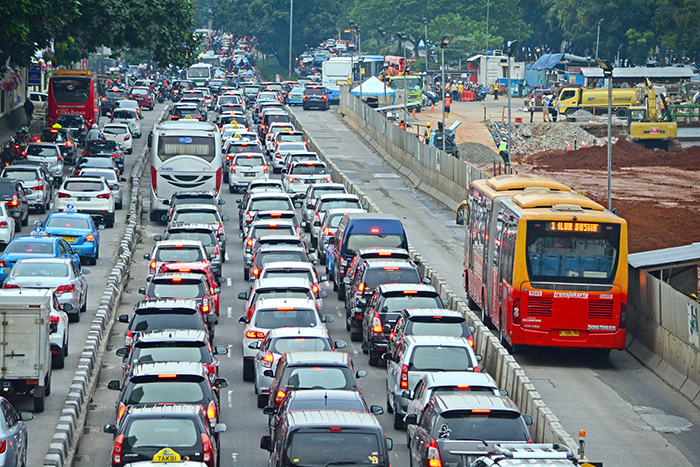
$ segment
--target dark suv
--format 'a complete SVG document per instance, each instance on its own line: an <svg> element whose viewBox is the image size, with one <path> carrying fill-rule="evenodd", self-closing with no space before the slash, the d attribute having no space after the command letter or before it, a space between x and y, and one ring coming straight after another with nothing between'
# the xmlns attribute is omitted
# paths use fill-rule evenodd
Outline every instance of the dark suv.
<svg viewBox="0 0 700 467"><path fill-rule="evenodd" d="M177 454L184 459L201 462L210 467L219 466L219 447L218 434L226 431L227 427L223 424L217 424L211 427L207 419L206 412L198 405L168 404L137 408L129 408L124 415L122 423L118 426L109 424L104 426L103 432L114 434L115 438L110 457L112 467L119 467L136 462L157 460L159 455L165 458L175 452L169 447L176 446Z"/></svg>
<svg viewBox="0 0 700 467"><path fill-rule="evenodd" d="M20 181L12 179L0 179L0 202L4 202L9 215L15 218L15 231L20 232L22 226L28 225L29 217L29 204L27 196L31 190L25 189Z"/></svg>
<svg viewBox="0 0 700 467"><path fill-rule="evenodd" d="M77 139L73 133L72 130L63 128L44 128L38 135L39 142L52 143L58 146L61 152L62 157L66 163L74 163L76 159L78 143Z"/></svg>
<svg viewBox="0 0 700 467"><path fill-rule="evenodd" d="M128 99L128 94L125 90L117 88L112 88L107 90L105 94L101 99L101 115L106 116L110 115L113 110L118 107L117 101L122 100Z"/></svg>
<svg viewBox="0 0 700 467"><path fill-rule="evenodd" d="M304 88L303 105L303 109L308 110L312 108L317 108L323 110L328 110L330 106L329 94L327 88L320 86L308 86Z"/></svg>
<svg viewBox="0 0 700 467"><path fill-rule="evenodd" d="M225 235L222 235L223 238L218 238L216 228L209 224L171 224L166 230L165 235L156 234L153 239L158 242L164 240L191 240L200 241L205 249L211 266L211 270L219 282L221 281L222 269L222 264L225 258L223 253L222 244L227 240Z"/></svg>
<svg viewBox="0 0 700 467"><path fill-rule="evenodd" d="M72 115L64 114L57 117L56 123L60 125L65 129L68 129L72 131L74 136L78 139L79 144L84 145L87 132L87 125L83 116L77 115Z"/></svg>

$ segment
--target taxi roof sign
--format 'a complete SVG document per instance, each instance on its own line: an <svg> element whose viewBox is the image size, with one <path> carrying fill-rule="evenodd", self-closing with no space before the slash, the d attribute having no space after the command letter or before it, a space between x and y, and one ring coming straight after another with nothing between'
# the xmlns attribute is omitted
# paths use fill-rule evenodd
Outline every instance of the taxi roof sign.
<svg viewBox="0 0 700 467"><path fill-rule="evenodd" d="M153 458L153 463L179 462L182 462L181 456L173 450L169 448L164 448L155 454Z"/></svg>

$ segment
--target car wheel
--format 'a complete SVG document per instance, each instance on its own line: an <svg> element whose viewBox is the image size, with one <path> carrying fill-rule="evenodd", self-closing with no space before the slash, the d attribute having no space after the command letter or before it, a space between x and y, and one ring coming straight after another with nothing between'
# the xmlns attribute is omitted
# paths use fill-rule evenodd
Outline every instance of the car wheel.
<svg viewBox="0 0 700 467"><path fill-rule="evenodd" d="M46 212L46 205L44 204L40 205L39 205L38 209L38 213L41 214L45 214Z"/></svg>
<svg viewBox="0 0 700 467"><path fill-rule="evenodd" d="M105 219L106 227L107 228L113 228L114 224L114 214L112 214Z"/></svg>
<svg viewBox="0 0 700 467"><path fill-rule="evenodd" d="M224 183L228 183L229 181L229 176L228 171L224 171L223 176L223 181Z"/></svg>
<svg viewBox="0 0 700 467"><path fill-rule="evenodd" d="M34 397L33 400L34 406L34 410L32 410L36 413L40 413L44 411L45 404L44 403L44 396L40 396L42 397Z"/></svg>
<svg viewBox="0 0 700 467"><path fill-rule="evenodd" d="M80 320L80 313L79 311L75 313L68 314L69 322L79 322Z"/></svg>
<svg viewBox="0 0 700 467"><path fill-rule="evenodd" d="M27 226L29 222L29 213L27 209L27 213L25 218L21 221L22 226Z"/></svg>
<svg viewBox="0 0 700 467"><path fill-rule="evenodd" d="M394 412L394 411L390 403L390 400L388 392L387 391L386 403L387 407L387 411L389 414L393 414Z"/></svg>
<svg viewBox="0 0 700 467"><path fill-rule="evenodd" d="M150 220L153 222L160 222L160 216L159 216L157 211L154 211L150 212Z"/></svg>
<svg viewBox="0 0 700 467"><path fill-rule="evenodd" d="M263 408L267 405L268 401L268 396L263 394L259 394L257 397L257 407L259 408Z"/></svg>
<svg viewBox="0 0 700 467"><path fill-rule="evenodd" d="M400 414L395 411L394 414L394 423L393 425L395 430L403 430L404 426L403 415Z"/></svg>
<svg viewBox="0 0 700 467"><path fill-rule="evenodd" d="M352 332L352 329L350 332L351 341L354 342L362 342L363 340L361 331Z"/></svg>
<svg viewBox="0 0 700 467"><path fill-rule="evenodd" d="M233 185L229 185L229 192L231 193L235 193L235 189Z"/></svg>
<svg viewBox="0 0 700 467"><path fill-rule="evenodd" d="M118 210L122 210L123 208L123 203L121 202L119 203L115 203L115 208Z"/></svg>
<svg viewBox="0 0 700 467"><path fill-rule="evenodd" d="M376 353L373 353L370 349L369 354L369 359L368 361L370 366L379 366L380 362L380 360L379 355L378 357Z"/></svg>
<svg viewBox="0 0 700 467"><path fill-rule="evenodd" d="M242 380L248 382L253 381L254 377L254 370L253 361L244 359L243 364Z"/></svg>
<svg viewBox="0 0 700 467"><path fill-rule="evenodd" d="M245 281L249 281L249 273L248 269L245 269L244 272L244 279Z"/></svg>
<svg viewBox="0 0 700 467"><path fill-rule="evenodd" d="M56 369L60 369L64 368L65 364L65 357L63 351L54 354L52 354L52 368Z"/></svg>
<svg viewBox="0 0 700 467"><path fill-rule="evenodd" d="M20 219L15 219L15 232L21 232L21 221L18 220Z"/></svg>

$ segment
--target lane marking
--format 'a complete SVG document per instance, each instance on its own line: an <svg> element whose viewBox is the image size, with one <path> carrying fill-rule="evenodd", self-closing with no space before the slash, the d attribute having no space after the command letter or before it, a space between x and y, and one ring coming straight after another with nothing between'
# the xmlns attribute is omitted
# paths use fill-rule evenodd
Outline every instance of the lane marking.
<svg viewBox="0 0 700 467"><path fill-rule="evenodd" d="M232 278L228 277L227 279L226 277L226 283L228 287L231 287L232 285Z"/></svg>
<svg viewBox="0 0 700 467"><path fill-rule="evenodd" d="M227 307L227 318L232 318L232 307Z"/></svg>
<svg viewBox="0 0 700 467"><path fill-rule="evenodd" d="M229 257L228 253L225 253L225 260L228 261L229 261L230 258Z"/></svg>
<svg viewBox="0 0 700 467"><path fill-rule="evenodd" d="M237 463L237 457L238 453L233 452L232 454L231 452L232 459L232 463L235 464Z"/></svg>
<svg viewBox="0 0 700 467"><path fill-rule="evenodd" d="M228 390L227 393L228 407L231 408L232 408L232 398L233 390Z"/></svg>
<svg viewBox="0 0 700 467"><path fill-rule="evenodd" d="M232 344L228 344L230 345L227 345L228 349L229 349L227 353L227 358L231 358L232 353L232 349L233 345Z"/></svg>

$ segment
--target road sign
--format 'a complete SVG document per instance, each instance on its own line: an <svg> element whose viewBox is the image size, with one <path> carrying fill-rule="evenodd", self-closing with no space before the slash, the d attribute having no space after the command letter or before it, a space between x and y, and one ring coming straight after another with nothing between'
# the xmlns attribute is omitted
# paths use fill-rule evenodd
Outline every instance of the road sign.
<svg viewBox="0 0 700 467"><path fill-rule="evenodd" d="M28 70L28 74L27 85L34 85L38 86L41 85L41 76L42 70L41 65L31 65Z"/></svg>

